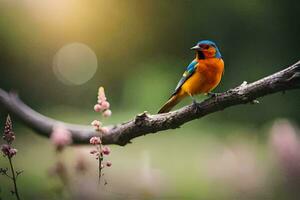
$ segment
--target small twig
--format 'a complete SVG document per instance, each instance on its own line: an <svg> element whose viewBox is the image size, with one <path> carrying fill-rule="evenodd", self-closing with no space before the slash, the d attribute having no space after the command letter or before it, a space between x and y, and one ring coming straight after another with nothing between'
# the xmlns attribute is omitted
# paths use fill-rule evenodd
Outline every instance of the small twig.
<svg viewBox="0 0 300 200"><path fill-rule="evenodd" d="M18 178L18 176L22 174L24 171L25 170L20 170L22 171L16 171L16 178Z"/></svg>
<svg viewBox="0 0 300 200"><path fill-rule="evenodd" d="M3 175L7 176L8 178L13 179L13 177L11 177L11 176L7 174L8 169L6 168L7 169L2 169L2 167L0 173Z"/></svg>

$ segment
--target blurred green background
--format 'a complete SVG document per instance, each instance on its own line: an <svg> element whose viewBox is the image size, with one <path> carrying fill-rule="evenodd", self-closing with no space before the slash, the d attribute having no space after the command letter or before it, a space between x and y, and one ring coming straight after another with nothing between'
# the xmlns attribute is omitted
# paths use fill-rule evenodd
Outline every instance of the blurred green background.
<svg viewBox="0 0 300 200"><path fill-rule="evenodd" d="M104 86L113 112L112 118L104 121L105 124L116 123L128 120L138 113L144 111L155 113L171 94L187 64L193 59L194 53L189 50L198 40L210 39L218 44L225 61L225 74L216 92L225 91L246 81L251 82L289 66L299 60L300 45L300 23L298 19L299 1L273 1L267 0L237 1L233 0L219 1L182 0L144 1L125 1L103 0L99 1L35 0L0 0L0 88L8 90L16 90L26 103L43 114L63 121L86 124L99 117L91 110L96 101L97 90L100 85ZM289 91L284 94L274 94L260 99L261 104L237 106L211 115L205 118L188 123L180 129L135 139L132 144L123 148L115 146L111 158L114 166L106 172L110 183L103 198L123 199L158 198L199 199L245 199L288 198L290 186L283 182L285 174L280 174L273 156L272 143L269 128L277 118L285 118L293 122L292 127L300 123L300 91ZM46 172L57 159L49 141L34 134L16 120L17 146L19 153L15 159L18 167L26 170L20 181L20 189L26 199L41 199L80 198L72 192L58 196L53 195L54 188L63 188L57 180L51 181ZM12 198L9 193L10 183L0 176L0 196L4 199ZM77 149L72 147L65 154L67 164L71 165L76 159ZM0 121L3 125L7 113L0 105ZM90 161L91 171L96 171L95 161ZM190 98L181 103L178 107L191 103ZM82 150L87 159L91 160L88 151ZM6 160L1 158L0 166L6 166ZM227 165L222 168L208 171L219 165ZM245 172L241 171L249 165L251 169ZM214 176L210 174L220 173Z"/></svg>

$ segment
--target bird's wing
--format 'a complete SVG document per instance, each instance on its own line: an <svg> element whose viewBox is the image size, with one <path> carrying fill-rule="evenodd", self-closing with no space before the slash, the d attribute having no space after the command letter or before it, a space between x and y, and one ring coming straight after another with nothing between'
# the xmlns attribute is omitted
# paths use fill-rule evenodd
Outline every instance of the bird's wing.
<svg viewBox="0 0 300 200"><path fill-rule="evenodd" d="M188 66L186 70L183 74L182 77L178 83L173 94L172 95L172 96L177 93L180 89L181 87L189 77L192 77L190 76L194 73L197 66L197 63L199 63L195 60L193 60Z"/></svg>

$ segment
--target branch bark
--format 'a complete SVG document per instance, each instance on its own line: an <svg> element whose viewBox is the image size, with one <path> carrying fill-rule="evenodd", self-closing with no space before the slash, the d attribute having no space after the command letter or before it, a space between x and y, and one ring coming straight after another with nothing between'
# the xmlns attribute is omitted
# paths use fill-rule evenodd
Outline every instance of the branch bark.
<svg viewBox="0 0 300 200"><path fill-rule="evenodd" d="M132 120L119 124L109 126L109 133L102 136L102 140L103 144L115 144L124 146L129 143L134 138L145 135L150 133L154 133L165 130L178 128L182 125L193 120L238 104L255 103L257 102L257 98L270 94L278 92L283 92L287 90L298 89L300 88L300 61L299 61L288 68L249 84L246 82L235 88L229 90L214 97L211 97L199 103L189 105L169 113L151 115L145 112L138 115ZM27 125L39 134L48 137L50 137L53 127L59 124L62 125L71 132L74 144L87 144L92 136L96 136L99 134L90 126L86 126L66 123L49 118L35 111L22 102L15 93L8 93L1 89L0 90L0 105L1 105Z"/></svg>

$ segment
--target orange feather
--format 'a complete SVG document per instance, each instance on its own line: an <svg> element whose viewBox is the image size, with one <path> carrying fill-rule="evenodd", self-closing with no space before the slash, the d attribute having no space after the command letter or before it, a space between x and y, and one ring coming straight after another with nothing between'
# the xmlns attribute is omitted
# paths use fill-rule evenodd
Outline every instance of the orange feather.
<svg viewBox="0 0 300 200"><path fill-rule="evenodd" d="M197 63L195 73L191 74L193 75L187 79L181 87L180 90L170 97L170 98L159 111L158 113L163 113L168 112L186 96L191 96L203 93L207 93L213 90L220 83L224 70L224 63L222 58L218 58L210 57L212 54L211 50L204 53L207 59L197 59Z"/></svg>

